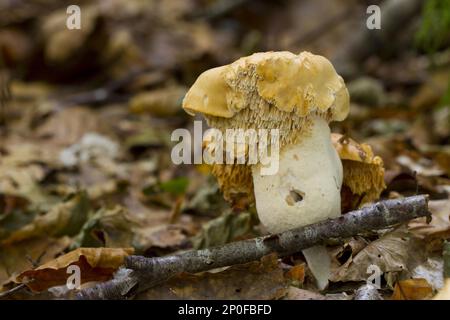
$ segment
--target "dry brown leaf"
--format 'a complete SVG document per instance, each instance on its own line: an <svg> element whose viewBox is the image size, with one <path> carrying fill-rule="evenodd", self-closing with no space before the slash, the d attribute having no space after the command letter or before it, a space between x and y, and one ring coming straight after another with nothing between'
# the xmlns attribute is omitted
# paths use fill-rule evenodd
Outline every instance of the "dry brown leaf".
<svg viewBox="0 0 450 320"><path fill-rule="evenodd" d="M450 279L446 279L444 287L433 297L433 300L450 300Z"/></svg>
<svg viewBox="0 0 450 320"><path fill-rule="evenodd" d="M2 52L2 59L4 64L8 67L17 67L19 63L23 64L25 59L30 55L31 51L31 40L29 35L16 29L8 28L3 27L0 31L0 49Z"/></svg>
<svg viewBox="0 0 450 320"><path fill-rule="evenodd" d="M69 246L71 240L67 237L56 239L48 237L30 239L9 245L0 247L0 291L3 284L10 282L19 274L24 271L33 267L32 263L45 263L53 259Z"/></svg>
<svg viewBox="0 0 450 320"><path fill-rule="evenodd" d="M223 271L215 273L207 272L198 275L188 274L182 274L174 277L166 283L160 286L153 288L138 296L138 299L259 299L279 299L285 295L287 288L287 282L283 275L283 272L275 255L270 255L263 258L259 261L231 267Z"/></svg>
<svg viewBox="0 0 450 320"><path fill-rule="evenodd" d="M439 238L442 239L446 239L450 237L450 199L446 199L444 200L433 200L429 201L428 206L429 210L432 214L432 219L430 223L427 223L426 218L427 217L415 219L409 222L408 225L409 230L415 235L422 238L433 239Z"/></svg>
<svg viewBox="0 0 450 320"><path fill-rule="evenodd" d="M42 26L42 32L46 40L45 55L46 60L52 63L60 63L66 61L71 58L81 50L79 49L86 45L87 39L95 27L95 21L98 16L98 13L95 6L83 6L83 13L80 17L83 28L72 30L68 28L61 28L65 23L67 17L66 12L60 11L55 11L51 14L45 17L40 25Z"/></svg>
<svg viewBox="0 0 450 320"><path fill-rule="evenodd" d="M305 279L305 265L303 262L302 264L296 265L291 268L286 274L286 278L287 278L293 282L296 286L303 284L303 283Z"/></svg>
<svg viewBox="0 0 450 320"><path fill-rule="evenodd" d="M432 71L430 75L427 77L427 81L420 87L410 101L411 108L415 109L428 110L435 106L439 101L448 86L449 77L448 76L449 71L448 68L438 68Z"/></svg>
<svg viewBox="0 0 450 320"><path fill-rule="evenodd" d="M422 300L431 297L433 290L429 283L424 279L409 279L407 280L403 280L396 283L393 294L391 298L393 300Z"/></svg>
<svg viewBox="0 0 450 320"><path fill-rule="evenodd" d="M135 229L135 243L141 248L147 250L158 248L166 249L175 248L179 246L183 243L187 241L187 237L183 231L182 227L179 225L171 225L163 224L163 225L138 228Z"/></svg>
<svg viewBox="0 0 450 320"><path fill-rule="evenodd" d="M186 93L187 89L181 86L168 86L170 87L140 93L131 98L129 105L130 111L134 113L147 113L159 117L164 117L173 116L181 110L181 103L182 99Z"/></svg>
<svg viewBox="0 0 450 320"><path fill-rule="evenodd" d="M75 235L80 229L87 217L90 207L89 200L84 192L80 192L72 195L67 200L52 207L46 214L37 216L34 220L11 233L7 238L1 240L0 244L5 245L31 238L46 235L57 237L63 235Z"/></svg>
<svg viewBox="0 0 450 320"><path fill-rule="evenodd" d="M287 300L327 300L327 297L324 296L318 293L290 286L288 290L287 295L282 299Z"/></svg>
<svg viewBox="0 0 450 320"><path fill-rule="evenodd" d="M67 267L71 265L76 265L80 267L81 283L93 281L105 281L111 278L114 272L122 265L126 256L134 253L134 248L79 248L55 259L33 270L28 270L23 272L17 277L16 281L20 283L25 283L31 290L39 292L54 286L65 284L70 274L67 273Z"/></svg>
<svg viewBox="0 0 450 320"><path fill-rule="evenodd" d="M379 239L370 243L355 256L348 259L344 264L337 268L333 268L330 280L334 282L343 281L366 281L371 274L367 272L370 265L375 265L384 273L399 273L403 271L408 270L412 263L423 260L422 254L425 253L421 245L423 244L402 228L400 228L384 235Z"/></svg>
<svg viewBox="0 0 450 320"><path fill-rule="evenodd" d="M363 249L367 246L368 243L369 242L362 237L358 236L350 239L340 246L330 249L330 253L332 260L332 264L339 265L345 263L349 258L355 256Z"/></svg>
<svg viewBox="0 0 450 320"><path fill-rule="evenodd" d="M55 166L55 155L47 150L43 150L41 146L30 143L25 143L15 139L11 139L0 147L4 147L4 153L0 153L0 189L2 194L6 194L18 196L25 198L35 205L43 205L45 208L50 201L38 184L44 179L46 174L45 170L45 166Z"/></svg>
<svg viewBox="0 0 450 320"><path fill-rule="evenodd" d="M74 107L70 108L67 108L54 114L44 123L37 129L37 136L44 139L55 146L66 146L71 145L79 141L83 137L85 133L94 132L105 133L106 129L105 130L106 125L93 110L85 107Z"/></svg>
<svg viewBox="0 0 450 320"><path fill-rule="evenodd" d="M407 155L401 155L396 158L396 162L400 165L406 168L412 172L414 172L424 177L440 176L440 175L444 174L444 170L441 169L439 165L432 161L423 157L414 158Z"/></svg>

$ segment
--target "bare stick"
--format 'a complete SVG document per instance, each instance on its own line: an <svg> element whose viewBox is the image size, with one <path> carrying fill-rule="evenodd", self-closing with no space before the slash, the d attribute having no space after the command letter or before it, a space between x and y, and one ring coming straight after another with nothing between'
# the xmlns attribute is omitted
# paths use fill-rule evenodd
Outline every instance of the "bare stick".
<svg viewBox="0 0 450 320"><path fill-rule="evenodd" d="M246 263L257 260L266 255L274 252L281 256L289 255L315 245L320 244L331 238L346 238L367 231L381 229L416 218L429 215L428 210L428 198L425 194L399 199L382 201L367 207L346 214L338 218L325 221L311 225L286 231L281 233L242 241L234 242L222 246L201 250L194 250L170 256L151 258L147 258L140 256L129 256L126 260L127 274L96 286L80 291L76 298L85 299L114 299L125 298L158 284L181 272L196 273L220 267Z"/></svg>

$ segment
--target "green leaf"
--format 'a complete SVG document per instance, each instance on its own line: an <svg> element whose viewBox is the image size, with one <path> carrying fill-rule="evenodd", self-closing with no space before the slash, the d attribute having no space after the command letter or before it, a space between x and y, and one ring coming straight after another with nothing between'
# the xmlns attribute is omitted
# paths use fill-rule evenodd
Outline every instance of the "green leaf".
<svg viewBox="0 0 450 320"><path fill-rule="evenodd" d="M143 193L148 196L153 195L164 192L167 192L174 195L180 195L185 193L189 184L189 180L185 177L180 177L165 182L159 183L155 185L149 186L143 189Z"/></svg>

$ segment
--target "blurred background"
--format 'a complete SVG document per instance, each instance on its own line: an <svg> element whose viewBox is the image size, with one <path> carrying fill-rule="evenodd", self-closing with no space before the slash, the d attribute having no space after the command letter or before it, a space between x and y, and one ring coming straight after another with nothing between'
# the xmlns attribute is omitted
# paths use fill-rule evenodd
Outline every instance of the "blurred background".
<svg viewBox="0 0 450 320"><path fill-rule="evenodd" d="M232 208L223 200L216 183L205 165L174 166L170 158L170 133L177 128L193 126L193 118L182 112L181 102L187 90L201 72L256 52L286 50L296 53L307 51L327 57L344 78L351 96L351 112L348 119L332 126L332 130L369 144L384 159L386 188L383 198L426 192L439 203L437 210L445 215L449 212L450 174L450 4L448 0L333 0L148 0L59 1L53 0L0 0L0 286L11 287L12 276L80 247L134 248L135 252L149 256L156 256L191 248L202 248L261 234L253 210L242 207ZM81 29L69 30L66 26L68 6L74 4L81 8ZM373 4L381 7L381 29L368 30L366 23L371 14L365 11ZM450 228L448 224L439 225L440 241L430 243L431 252L440 250Z"/></svg>

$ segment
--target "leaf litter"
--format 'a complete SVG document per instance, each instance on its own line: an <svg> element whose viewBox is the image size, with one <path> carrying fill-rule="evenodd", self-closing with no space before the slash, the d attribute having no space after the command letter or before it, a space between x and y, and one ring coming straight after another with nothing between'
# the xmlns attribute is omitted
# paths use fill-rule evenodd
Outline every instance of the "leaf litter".
<svg viewBox="0 0 450 320"><path fill-rule="evenodd" d="M283 6L267 2L245 2L229 12L210 17L203 7L203 1L113 1L105 3L81 1L84 27L75 33L61 26L67 17L62 4L40 6L38 1L30 1L29 8L0 3L0 10L9 12L0 25L0 295L23 283L26 288L5 298L58 298L58 291L68 280L67 267L73 264L82 268L82 286L109 279L122 268L125 256L134 253L151 257L168 255L192 249L209 247L266 234L257 219L255 208L244 201L232 207L224 201L208 165L176 166L170 161L171 133L176 128L191 128L191 119L179 108L184 93L202 71L254 52L271 50L310 51L333 57L359 20L350 10L365 9L363 0L324 6L324 1L283 1ZM273 255L251 263L195 274L181 274L139 295L138 299L351 299L370 276L368 268L375 264L381 271L381 293L384 299L450 299L449 245L450 229L450 107L448 103L448 42L433 58L403 41L391 60L383 48L358 65L357 72L346 78L352 99L351 114L345 122L331 126L341 141L351 141L344 159L349 169L356 161L380 172L384 169L384 181L364 181L368 189L363 192L345 187L342 194L342 213L374 201L423 193L430 194L431 223L420 217L398 228L358 235L349 239L330 239L328 250L333 261L329 287L319 293L304 257L300 253L280 260ZM331 21L344 12L347 18L328 31L321 31L318 20ZM30 35L31 25L36 25L35 38ZM218 1L206 1L212 9ZM361 157L364 149L371 157ZM370 162L379 156L383 161Z"/></svg>

